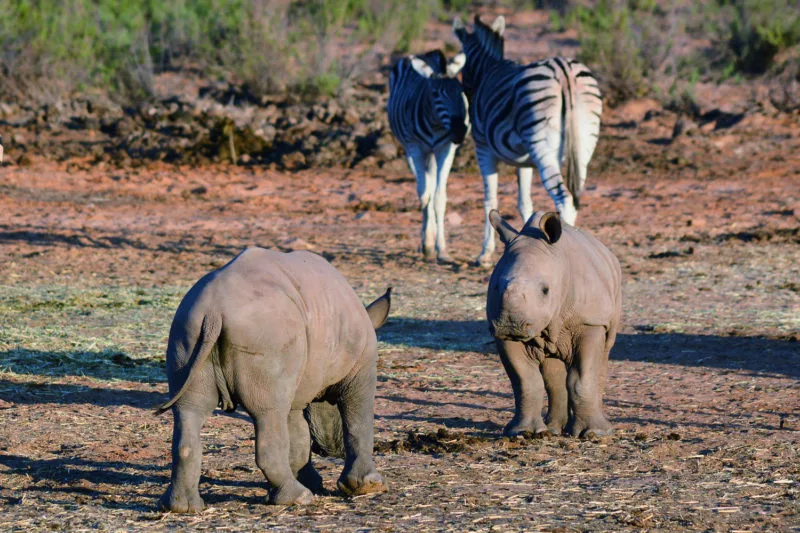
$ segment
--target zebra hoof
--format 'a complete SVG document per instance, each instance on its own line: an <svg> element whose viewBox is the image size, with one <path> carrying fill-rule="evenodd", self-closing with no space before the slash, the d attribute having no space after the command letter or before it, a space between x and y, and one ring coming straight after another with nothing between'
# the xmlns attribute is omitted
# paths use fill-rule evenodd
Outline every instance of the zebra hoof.
<svg viewBox="0 0 800 533"><path fill-rule="evenodd" d="M455 262L450 254L444 253L446 254L439 254L437 257L437 262L440 264L454 264Z"/></svg>
<svg viewBox="0 0 800 533"><path fill-rule="evenodd" d="M474 266L484 269L488 269L492 267L492 260L491 256L482 256L484 255L478 257L474 264Z"/></svg>

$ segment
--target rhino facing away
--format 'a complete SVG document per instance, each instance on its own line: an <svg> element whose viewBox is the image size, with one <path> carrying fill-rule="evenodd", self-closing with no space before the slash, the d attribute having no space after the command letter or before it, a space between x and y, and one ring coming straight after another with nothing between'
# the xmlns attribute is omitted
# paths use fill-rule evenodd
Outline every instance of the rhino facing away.
<svg viewBox="0 0 800 533"><path fill-rule="evenodd" d="M166 359L171 399L157 408L158 415L171 408L174 416L171 482L160 503L162 509L177 512L199 512L205 505L198 491L202 449L199 434L204 421L218 405L229 412L240 404L254 420L257 463L270 485L268 501L275 504L305 504L322 490L322 480L310 461L312 438L316 447L334 455L343 455L346 461L337 486L348 495L386 491L386 486L372 461L377 348L375 329L385 321L390 307L390 290L365 309L345 278L320 256L307 252L283 253L254 247L246 249L225 266L206 275L189 290L177 309L170 331Z"/></svg>
<svg viewBox="0 0 800 533"><path fill-rule="evenodd" d="M615 340L621 317L621 270L617 258L598 240L586 232L562 223L556 212L534 213L519 233L505 222L497 211L490 212L490 222L505 244L505 249L490 278L487 299L487 316L502 362L511 382L515 400L515 415L504 431L508 436L528 432L536 434L567 432L577 436L605 435L612 430L602 411L602 391L605 381L608 357ZM542 417L545 390L549 400L546 424Z"/></svg>

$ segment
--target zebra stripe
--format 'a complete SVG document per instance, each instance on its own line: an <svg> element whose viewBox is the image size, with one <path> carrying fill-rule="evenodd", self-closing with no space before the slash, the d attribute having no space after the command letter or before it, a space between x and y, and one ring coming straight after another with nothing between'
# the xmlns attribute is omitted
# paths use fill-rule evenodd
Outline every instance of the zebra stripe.
<svg viewBox="0 0 800 533"><path fill-rule="evenodd" d="M470 128L467 100L460 84L455 77L463 66L464 58L462 53L448 63L442 53L436 50L417 57L411 56L401 59L392 69L389 80L389 95L387 110L391 130L405 150L409 166L417 181L417 191L423 212L422 251L426 257L432 257L435 249L438 260L448 261L444 228L444 214L446 206L446 183L457 146L462 143Z"/></svg>
<svg viewBox="0 0 800 533"><path fill-rule="evenodd" d="M496 182L497 162L502 161L519 168L536 167L545 188L565 221L574 225L579 205L579 199L585 185L587 167L595 148L599 133L602 99L597 81L588 68L577 60L557 57L542 60L523 66L504 57L504 43L502 35L505 25L503 17L498 17L490 28L476 16L473 33L468 32L458 20L454 21L454 31L466 56L466 63L462 71L464 89L471 95L470 108L473 136L486 190L487 212L483 251L478 261L487 263L494 248L494 236L489 223L490 202L496 202L496 193L488 186ZM519 198L520 213L525 221L533 214L529 199ZM521 188L529 173L518 171ZM566 171L562 177L561 164L565 163Z"/></svg>
<svg viewBox="0 0 800 533"><path fill-rule="evenodd" d="M415 70L412 64L413 56L402 58L391 70L389 84L389 99L387 105L390 126L394 135L404 146L411 143L419 143L431 150L449 140L459 145L466 135L469 124L466 105L462 97L463 92L457 79L447 74L447 65L443 54L437 50L419 56L432 71L435 77L427 78Z"/></svg>

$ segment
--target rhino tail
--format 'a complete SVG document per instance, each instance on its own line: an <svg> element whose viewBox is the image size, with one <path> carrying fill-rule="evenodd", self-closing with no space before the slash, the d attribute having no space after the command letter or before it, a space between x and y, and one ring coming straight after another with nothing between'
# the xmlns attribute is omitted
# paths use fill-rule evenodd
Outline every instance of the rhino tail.
<svg viewBox="0 0 800 533"><path fill-rule="evenodd" d="M373 326L376 330L382 326L386 321L388 317L391 305L391 295L392 287L389 287L384 294L366 307L367 312L369 316Z"/></svg>
<svg viewBox="0 0 800 533"><path fill-rule="evenodd" d="M168 410L177 402L187 389L189 385L202 368L209 357L216 349L216 344L221 332L222 323L221 316L217 315L206 315L203 319L200 336L194 350L193 360L189 363L190 369L187 377L179 391L170 399L155 409L155 415L159 415ZM215 368L215 378L217 373Z"/></svg>

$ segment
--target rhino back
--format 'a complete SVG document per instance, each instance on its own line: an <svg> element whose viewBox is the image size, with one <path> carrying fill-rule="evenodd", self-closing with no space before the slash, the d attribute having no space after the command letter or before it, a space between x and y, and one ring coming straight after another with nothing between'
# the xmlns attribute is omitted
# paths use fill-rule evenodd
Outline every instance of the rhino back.
<svg viewBox="0 0 800 533"><path fill-rule="evenodd" d="M604 244L588 233L577 228L565 227L564 234L559 242L565 263L568 267L570 282L567 307L579 317L584 324L610 326L619 315L621 304L621 269L618 259Z"/></svg>
<svg viewBox="0 0 800 533"><path fill-rule="evenodd" d="M374 362L377 340L368 315L360 300L342 275L320 256L307 252L284 253L258 248L249 248L221 270L210 293L224 318L223 327L228 341L258 349L261 342L272 357L282 359L274 364L301 364L296 400L300 404L309 402L321 391L339 381L362 365Z"/></svg>

